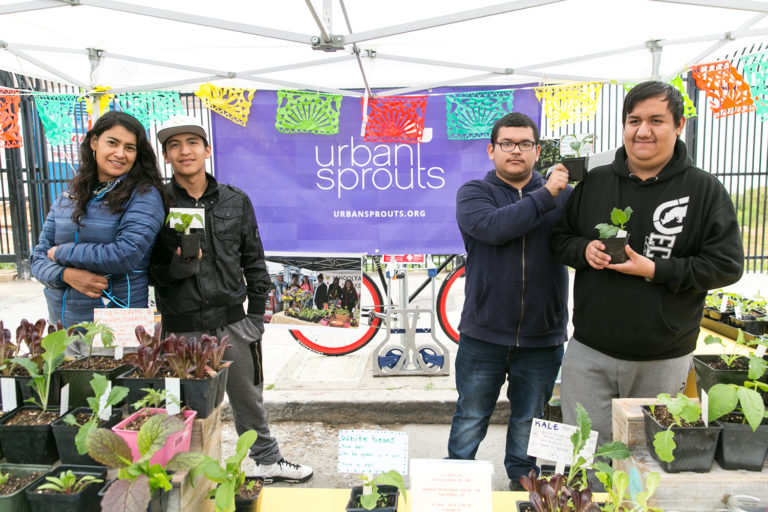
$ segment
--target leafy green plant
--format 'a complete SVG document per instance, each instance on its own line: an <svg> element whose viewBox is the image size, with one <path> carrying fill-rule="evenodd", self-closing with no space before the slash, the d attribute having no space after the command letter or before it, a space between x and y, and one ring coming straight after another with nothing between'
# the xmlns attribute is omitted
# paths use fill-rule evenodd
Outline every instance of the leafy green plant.
<svg viewBox="0 0 768 512"><path fill-rule="evenodd" d="M394 469L373 478L365 475L359 477L363 482L363 492L360 496L360 505L367 510L372 510L377 507L377 503L383 496L379 491L378 486L383 485L389 485L396 486L405 501L407 500L405 486L403 478L401 474ZM370 488L370 492L366 494L366 488Z"/></svg>
<svg viewBox="0 0 768 512"><path fill-rule="evenodd" d="M222 369L231 365L231 361L224 361L225 351L232 346L228 342L229 337L227 334L219 340L215 336L211 336L207 334L203 334L200 341L204 343L209 342L212 348L209 359L211 369L215 372L221 371Z"/></svg>
<svg viewBox="0 0 768 512"><path fill-rule="evenodd" d="M182 232L185 234L189 234L191 224L196 220L198 220L202 226L204 223L202 216L196 213L191 214L187 213L182 213L177 211L175 212L170 212L165 219L165 223L169 225L171 220L175 220L179 221L172 228L178 232Z"/></svg>
<svg viewBox="0 0 768 512"><path fill-rule="evenodd" d="M608 498L605 503L600 509L603 512L663 512L661 508L651 507L648 503L649 499L654 493L660 481L660 475L656 472L652 472L648 474L645 480L646 490L639 492L634 496L629 495L627 491L629 486L629 477L625 471L615 470L605 464L606 470L596 472L596 476L600 481L608 494Z"/></svg>
<svg viewBox="0 0 768 512"><path fill-rule="evenodd" d="M581 153L582 147L593 144L596 138L595 134L590 133L579 139L574 135L567 135L563 138L571 138L574 140L569 143L570 148L574 150L577 159L578 158L582 157Z"/></svg>
<svg viewBox="0 0 768 512"><path fill-rule="evenodd" d="M711 387L708 392L708 417L711 421L722 417L736 410L742 414L745 421L749 424L754 432L759 426L767 415L762 396L758 389L764 393L768 392L768 384L758 381L766 372L767 363L763 358L752 355L749 361L748 380L741 385L719 383Z"/></svg>
<svg viewBox="0 0 768 512"><path fill-rule="evenodd" d="M30 359L22 357L15 358L11 361L23 366L33 378L29 384L37 394L37 400L33 397L26 400L42 408L41 414L47 411L49 398L51 379L55 370L64 360L66 348L72 340L65 330L61 329L45 336L40 343L43 350L41 355L42 369Z"/></svg>
<svg viewBox="0 0 768 512"><path fill-rule="evenodd" d="M22 319L19 326L16 331L16 342L20 347L23 342L27 347L27 353L25 357L35 363L38 368L38 373L42 372L43 368L42 354L43 350L41 343L46 330L47 322L45 319L40 319L32 325L28 320ZM49 333L56 329L48 325Z"/></svg>
<svg viewBox="0 0 768 512"><path fill-rule="evenodd" d="M109 382L106 376L102 374L94 374L90 384L94 392L94 396L86 398L92 413L90 417L83 425L78 425L74 415L70 413L65 416L63 420L67 425L80 427L75 437L75 443L78 453L81 455L87 454L86 441L91 432L95 431L98 427L99 420L98 415L101 409L100 404L102 398L107 392ZM110 391L106 398L105 407L115 406L125 398L129 391L127 387L115 386Z"/></svg>
<svg viewBox="0 0 768 512"><path fill-rule="evenodd" d="M676 447L674 440L675 433L671 430L673 426L684 427L683 421L690 425L698 422L701 417L701 407L698 402L691 399L682 393L678 393L676 398L672 399L668 393L663 393L656 396L660 405L664 405L673 419L667 429L656 433L653 442L654 448L660 460L667 462L671 462L675 459L673 453ZM650 405L651 414L655 416L655 411L656 405Z"/></svg>
<svg viewBox="0 0 768 512"><path fill-rule="evenodd" d="M257 432L250 430L245 432L238 438L235 454L225 459L223 467L215 460L205 455L199 466L191 471L190 476L193 480L198 473L202 473L210 480L218 484L208 495L215 498L215 508L217 512L235 512L235 499L244 483L246 476L242 468L242 463L257 438ZM251 489L255 482L251 481L246 489Z"/></svg>
<svg viewBox="0 0 768 512"><path fill-rule="evenodd" d="M113 348L114 333L110 327L104 324L97 322L81 322L70 327L70 331L77 341L81 341L88 346L88 355L86 368L90 368L93 346L93 341L96 335L100 335L104 348Z"/></svg>
<svg viewBox="0 0 768 512"><path fill-rule="evenodd" d="M181 406L180 401L173 394L169 395L169 391L165 389L157 390L150 388L141 388L141 390L146 392L145 396L139 400L130 405L137 410L144 408L160 408L169 400L176 405Z"/></svg>
<svg viewBox="0 0 768 512"><path fill-rule="evenodd" d="M93 484L103 483L103 480L91 475L83 475L79 477L71 470L67 470L57 476L46 476L47 483L38 486L36 490L50 490L60 494L79 494L87 486Z"/></svg>
<svg viewBox="0 0 768 512"><path fill-rule="evenodd" d="M131 449L125 441L109 429L99 428L88 436L86 443L88 453L93 459L110 468L118 468L117 480L109 486L102 500L102 510L120 510L126 512L144 512L149 504L152 493L158 489L171 490L172 486L166 470L181 471L189 471L199 466L205 456L199 453L177 452L165 466L150 463L151 457L166 444L168 437L184 428L184 422L175 416L157 414L149 418L139 430L137 440L140 456L136 462L132 462Z"/></svg>
<svg viewBox="0 0 768 512"><path fill-rule="evenodd" d="M6 473L0 472L0 488L1 488L7 483L11 476L11 473Z"/></svg>
<svg viewBox="0 0 768 512"><path fill-rule="evenodd" d="M730 368L733 367L736 361L743 356L737 352L739 345L744 345L744 335L742 330L738 329L737 339L735 345L734 343L729 353L727 344L720 338L709 334L704 340L705 344L709 345L713 345L715 344L720 345L724 353L719 355L720 359Z"/></svg>
<svg viewBox="0 0 768 512"><path fill-rule="evenodd" d="M156 323L153 335L149 335L142 326L137 326L135 330L136 339L140 342L136 352L124 355L123 360L138 367L138 372L141 377L148 378L153 378L164 368L165 362L162 355L161 324Z"/></svg>
<svg viewBox="0 0 768 512"><path fill-rule="evenodd" d="M611 212L610 219L612 224L603 223L597 224L594 228L598 230L600 238L609 238L616 237L620 229L624 232L626 223L628 222L633 211L631 207L628 206L623 210L614 207Z"/></svg>

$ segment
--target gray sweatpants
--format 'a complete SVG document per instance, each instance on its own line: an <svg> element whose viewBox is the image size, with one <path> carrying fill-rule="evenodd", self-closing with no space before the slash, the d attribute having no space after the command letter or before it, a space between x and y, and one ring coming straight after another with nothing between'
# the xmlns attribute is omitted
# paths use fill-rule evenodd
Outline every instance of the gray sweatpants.
<svg viewBox="0 0 768 512"><path fill-rule="evenodd" d="M271 437L263 397L263 384L261 334L252 322L247 317L239 321L218 329L214 333L219 339L228 334L230 347L225 354L225 360L234 361L229 369L226 391L232 408L237 435L249 430L255 430L259 436L250 451L250 456L259 464L273 464L282 459L276 438ZM194 337L199 338L202 333L198 332L177 333L176 336Z"/></svg>
<svg viewBox="0 0 768 512"><path fill-rule="evenodd" d="M636 361L616 359L584 345L572 337L569 341L562 363L561 374L561 404L564 423L576 426L576 402L580 403L588 412L592 422L592 429L598 432L598 446L612 440L612 398L655 398L658 393L668 393L674 397L683 390L692 364L691 354L676 358L651 361Z"/></svg>

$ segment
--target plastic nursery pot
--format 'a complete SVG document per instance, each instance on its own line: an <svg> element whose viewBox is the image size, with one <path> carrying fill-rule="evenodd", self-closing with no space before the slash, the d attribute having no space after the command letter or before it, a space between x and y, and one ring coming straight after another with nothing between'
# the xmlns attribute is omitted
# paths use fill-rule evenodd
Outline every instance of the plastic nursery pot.
<svg viewBox="0 0 768 512"><path fill-rule="evenodd" d="M48 405L58 406L60 401L61 379L61 375L59 370L55 370L51 377ZM22 400L17 403L21 404L28 399L33 398L37 399L37 396L33 388L29 385L32 381L31 376L13 376L17 380L22 399Z"/></svg>
<svg viewBox="0 0 768 512"><path fill-rule="evenodd" d="M69 384L69 403L70 407L79 407L88 405L87 400L88 397L94 396L94 392L90 384L94 374L100 374L105 376L109 381L113 381L116 377L134 367L126 363L110 370L80 369L70 369L65 366L59 368L62 386ZM77 361L87 359L87 356L79 359ZM92 356L103 358L110 356Z"/></svg>
<svg viewBox="0 0 768 512"><path fill-rule="evenodd" d="M257 502L260 496L260 491L254 496L246 498L238 496L235 496L235 512L250 512L254 510L254 506ZM256 476L249 476L245 478L245 485L252 481L261 487L263 487L264 478ZM212 496L210 499L214 499Z"/></svg>
<svg viewBox="0 0 768 512"><path fill-rule="evenodd" d="M764 332L764 328L765 322L758 320L753 315L748 315L743 318L739 319L734 316L729 317L728 320L729 325L755 335L762 335Z"/></svg>
<svg viewBox="0 0 768 512"><path fill-rule="evenodd" d="M62 464L93 466L100 466L102 465L90 457L87 453L83 455L79 454L75 445L75 439L80 427L67 425L64 421L64 415L51 424L52 429L56 443L57 450ZM109 420L99 425L102 428L110 428L118 423L122 418L122 410L118 408L113 408L112 413ZM91 413L91 409L87 407L79 407L68 412L73 414L84 412Z"/></svg>
<svg viewBox="0 0 768 512"><path fill-rule="evenodd" d="M221 404L223 400L226 390L226 385L228 380L228 376L229 366L225 368L218 373L223 373L219 379L218 384L214 406L214 408ZM232 362L230 361L224 361L230 363L231 366Z"/></svg>
<svg viewBox="0 0 768 512"><path fill-rule="evenodd" d="M147 512L166 512L169 494L162 489L156 489L150 497L150 501L147 507ZM101 501L110 485L118 479L111 479L98 491L99 500Z"/></svg>
<svg viewBox="0 0 768 512"><path fill-rule="evenodd" d="M141 390L144 388L150 388L156 390L161 390L165 389L165 382L163 378L146 378L135 376L131 376L136 368L135 366L114 378L114 385L126 387L129 391L126 397L126 401L129 405L129 411L135 411L132 404L141 399L147 394Z"/></svg>
<svg viewBox="0 0 768 512"><path fill-rule="evenodd" d="M626 260L626 253L624 248L628 243L630 235L628 233L625 238L600 238L600 241L604 244L605 248L604 252L611 257L610 263L613 264L624 263Z"/></svg>
<svg viewBox="0 0 768 512"><path fill-rule="evenodd" d="M701 396L702 389L707 391L714 385L720 383L729 384L731 383L741 385L747 380L748 374L748 370L715 369L709 364L713 362L722 361L718 355L703 355L694 355L693 359L698 395Z"/></svg>
<svg viewBox="0 0 768 512"><path fill-rule="evenodd" d="M184 259L192 259L198 257L201 243L201 234L196 232L195 233L181 234L180 241L181 257Z"/></svg>
<svg viewBox="0 0 768 512"><path fill-rule="evenodd" d="M394 502L393 506L379 507L372 509L378 512L393 512L397 511L400 492L396 486L388 485L380 485L378 487L379 493L386 497L394 497ZM346 508L346 512L368 512L366 509L359 505L359 499L362 493L362 486L356 486L351 489L350 498Z"/></svg>
<svg viewBox="0 0 768 512"><path fill-rule="evenodd" d="M661 461L656 453L653 444L655 434L662 431L667 430L652 415L648 406L643 406L645 432L647 447L652 456L660 465L665 472L674 473L683 471L704 472L709 472L713 463L715 451L721 430L720 426L711 424L707 427L672 427L671 431L675 432L674 440L676 447L673 453L674 459L670 462Z"/></svg>
<svg viewBox="0 0 768 512"><path fill-rule="evenodd" d="M722 469L733 470L743 469L751 471L761 471L768 451L768 424L761 424L754 433L748 424L724 422L718 420L715 422L723 428L716 450L715 457Z"/></svg>
<svg viewBox="0 0 768 512"><path fill-rule="evenodd" d="M0 443L7 462L21 464L51 464L59 458L50 422L44 425L8 425L7 422L24 410L41 410L35 406L24 406L13 410L0 418ZM49 412L58 412L58 408L48 407Z"/></svg>
<svg viewBox="0 0 768 512"><path fill-rule="evenodd" d="M568 158L563 158L562 163L568 170L568 182L584 181L587 173L586 164L586 157L570 157Z"/></svg>
<svg viewBox="0 0 768 512"><path fill-rule="evenodd" d="M212 413L216 406L220 404L223 399L228 373L229 367L225 367L216 374L213 378L195 379L181 379L181 398L182 404L197 412L197 417L200 419L205 418Z"/></svg>
<svg viewBox="0 0 768 512"><path fill-rule="evenodd" d="M4 495L0 495L0 512L30 512L29 503L25 493L26 489L39 482L44 476L40 475L37 479L31 481L25 486L10 494ZM9 464L0 464L0 472L5 473L10 473L15 476L20 477L27 476L37 472L42 472L47 473L52 467L48 465L31 465Z"/></svg>
<svg viewBox="0 0 768 512"><path fill-rule="evenodd" d="M58 512L99 512L101 499L99 492L103 484L95 483L86 486L79 494L38 494L35 489L46 482L45 479L39 481L34 485L27 488L26 495L30 504L31 512L48 512L52 510ZM70 469L78 477L89 475L105 481L108 469L104 468L76 465L60 465L49 472L48 476L58 476Z"/></svg>
<svg viewBox="0 0 768 512"><path fill-rule="evenodd" d="M176 453L189 451L191 440L193 422L197 414L196 411L188 410L183 411L185 421L185 425L184 429L171 435L168 439L164 447L156 452L152 457L150 461L151 464L160 464L164 466ZM112 431L125 440L131 450L133 462L139 459L140 455L137 443L138 431L125 429L135 418L143 414L165 414L165 409L145 408L132 414L112 428Z"/></svg>

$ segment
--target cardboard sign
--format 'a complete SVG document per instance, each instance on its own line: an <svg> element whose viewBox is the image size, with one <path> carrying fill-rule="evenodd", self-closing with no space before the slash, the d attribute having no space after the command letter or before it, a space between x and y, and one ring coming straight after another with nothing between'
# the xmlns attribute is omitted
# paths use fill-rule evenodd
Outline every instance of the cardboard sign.
<svg viewBox="0 0 768 512"><path fill-rule="evenodd" d="M533 419L527 452L529 456L538 457L543 459L561 462L568 464L572 463L573 455L573 446L569 437L577 430L575 426L539 419ZM598 431L591 431L585 446L580 455L590 461L596 449Z"/></svg>
<svg viewBox="0 0 768 512"><path fill-rule="evenodd" d="M135 331L136 327L140 325L150 334L154 332L154 314L152 309L148 308L99 308L94 310L94 322L100 322L110 327L114 333L113 342L114 345L123 347L138 346L138 342L136 338ZM94 347L103 347L101 338L98 334L94 339Z"/></svg>
<svg viewBox="0 0 768 512"><path fill-rule="evenodd" d="M404 475L407 474L408 464L408 434L404 432L364 430L340 430L338 444L338 473L379 474L393 469Z"/></svg>
<svg viewBox="0 0 768 512"><path fill-rule="evenodd" d="M492 508L492 484L493 464L487 461L436 459L411 459L411 468L409 500L412 512L490 512Z"/></svg>

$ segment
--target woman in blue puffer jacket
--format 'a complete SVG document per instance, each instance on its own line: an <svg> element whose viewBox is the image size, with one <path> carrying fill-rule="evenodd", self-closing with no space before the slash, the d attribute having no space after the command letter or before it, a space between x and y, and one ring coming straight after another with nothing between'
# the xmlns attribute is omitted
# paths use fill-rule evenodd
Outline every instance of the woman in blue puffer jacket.
<svg viewBox="0 0 768 512"><path fill-rule="evenodd" d="M38 242L31 257L32 274L44 285L50 322L60 321L67 327L79 322L92 321L94 308L113 307L145 308L148 304L148 281L146 271L155 238L162 226L164 215L161 179L156 157L141 123L131 116L121 112L108 112L99 118L80 145L80 165L67 190L58 197L49 212ZM84 347L70 345L72 355L78 355Z"/></svg>

